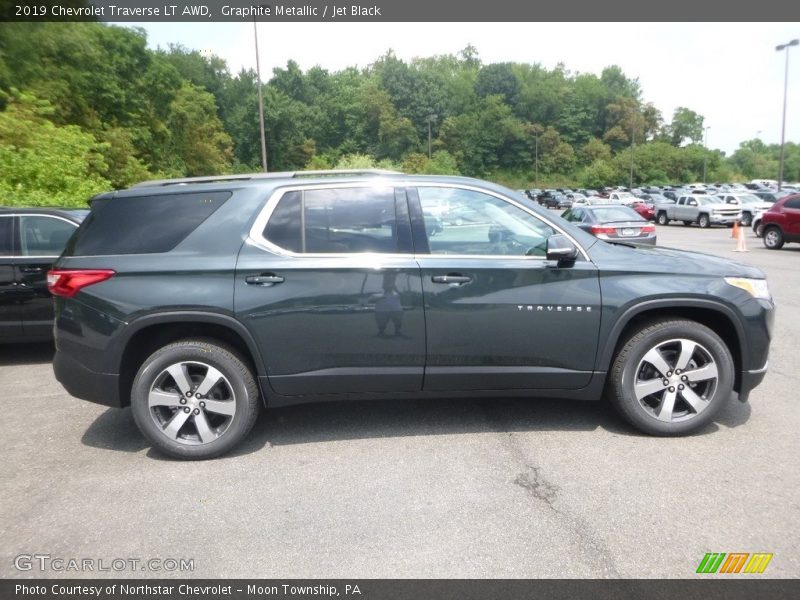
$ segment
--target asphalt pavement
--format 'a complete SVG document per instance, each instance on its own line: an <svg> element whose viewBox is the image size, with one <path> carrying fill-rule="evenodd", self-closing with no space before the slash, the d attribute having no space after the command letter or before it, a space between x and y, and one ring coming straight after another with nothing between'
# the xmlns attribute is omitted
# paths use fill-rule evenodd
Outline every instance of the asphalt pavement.
<svg viewBox="0 0 800 600"><path fill-rule="evenodd" d="M385 578L692 577L705 552L773 552L765 576L800 577L800 468L797 349L800 336L800 244L769 252L748 230L749 253L735 253L729 229L703 230L676 225L658 228L658 244L712 253L758 266L766 272L778 307L768 375L746 405L732 399L715 422L696 435L671 440L638 435L603 403L556 400L441 400L320 404L265 411L243 447L221 459L194 463L174 461L149 448L135 426L130 410L108 409L69 397L52 377L50 345L0 347L0 386L5 416L0 469L0 577L146 577Z"/></svg>

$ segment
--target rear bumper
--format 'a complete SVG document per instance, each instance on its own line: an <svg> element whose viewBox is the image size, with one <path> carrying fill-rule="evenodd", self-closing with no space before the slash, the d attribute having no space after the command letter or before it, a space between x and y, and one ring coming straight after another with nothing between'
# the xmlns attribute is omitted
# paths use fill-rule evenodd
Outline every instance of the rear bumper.
<svg viewBox="0 0 800 600"><path fill-rule="evenodd" d="M53 367L56 378L71 395L81 399L111 407L122 407L119 391L119 374L96 373L61 351L56 351L53 361Z"/></svg>

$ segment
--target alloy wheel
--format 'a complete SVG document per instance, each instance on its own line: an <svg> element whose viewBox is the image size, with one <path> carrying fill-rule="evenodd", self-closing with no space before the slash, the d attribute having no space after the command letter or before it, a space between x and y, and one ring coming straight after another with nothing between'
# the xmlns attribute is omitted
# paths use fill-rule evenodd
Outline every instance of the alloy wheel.
<svg viewBox="0 0 800 600"><path fill-rule="evenodd" d="M684 338L678 338L659 343L646 353L637 366L634 382L634 394L636 399L647 414L660 421L673 423L690 420L704 411L710 404L718 385L719 374L716 362L708 350L696 341Z"/></svg>
<svg viewBox="0 0 800 600"><path fill-rule="evenodd" d="M206 363L194 361L186 361L173 364L163 370L155 379L148 394L148 403L150 415L157 426L165 436L174 441L188 445L198 445L212 442L224 434L232 422L236 412L236 401L234 392L230 382L218 369Z"/></svg>

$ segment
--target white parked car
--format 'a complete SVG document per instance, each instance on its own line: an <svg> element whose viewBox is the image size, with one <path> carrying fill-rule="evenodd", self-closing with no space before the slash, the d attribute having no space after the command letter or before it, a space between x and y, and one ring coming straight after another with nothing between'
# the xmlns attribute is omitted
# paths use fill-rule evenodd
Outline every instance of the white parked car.
<svg viewBox="0 0 800 600"><path fill-rule="evenodd" d="M741 211L741 224L744 226L752 226L756 221L760 221L761 215L772 207L773 203L762 199L753 194L747 193L729 193L727 194L718 194L717 198L729 205L736 205L740 207Z"/></svg>

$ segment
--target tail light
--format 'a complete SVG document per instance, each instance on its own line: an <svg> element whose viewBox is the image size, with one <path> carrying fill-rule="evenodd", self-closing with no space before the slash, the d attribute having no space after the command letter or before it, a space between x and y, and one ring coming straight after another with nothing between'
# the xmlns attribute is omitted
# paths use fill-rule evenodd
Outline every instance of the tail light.
<svg viewBox="0 0 800 600"><path fill-rule="evenodd" d="M612 235L616 233L616 227L611 227L605 226L593 225L591 229L592 233L596 235L599 234L610 234Z"/></svg>
<svg viewBox="0 0 800 600"><path fill-rule="evenodd" d="M641 232L646 233L652 233L656 231L656 229L654 225L650 224L646 225L641 228Z"/></svg>
<svg viewBox="0 0 800 600"><path fill-rule="evenodd" d="M47 275L47 281L48 289L51 294L70 298L86 287L106 280L112 277L116 271L105 269L51 269Z"/></svg>

